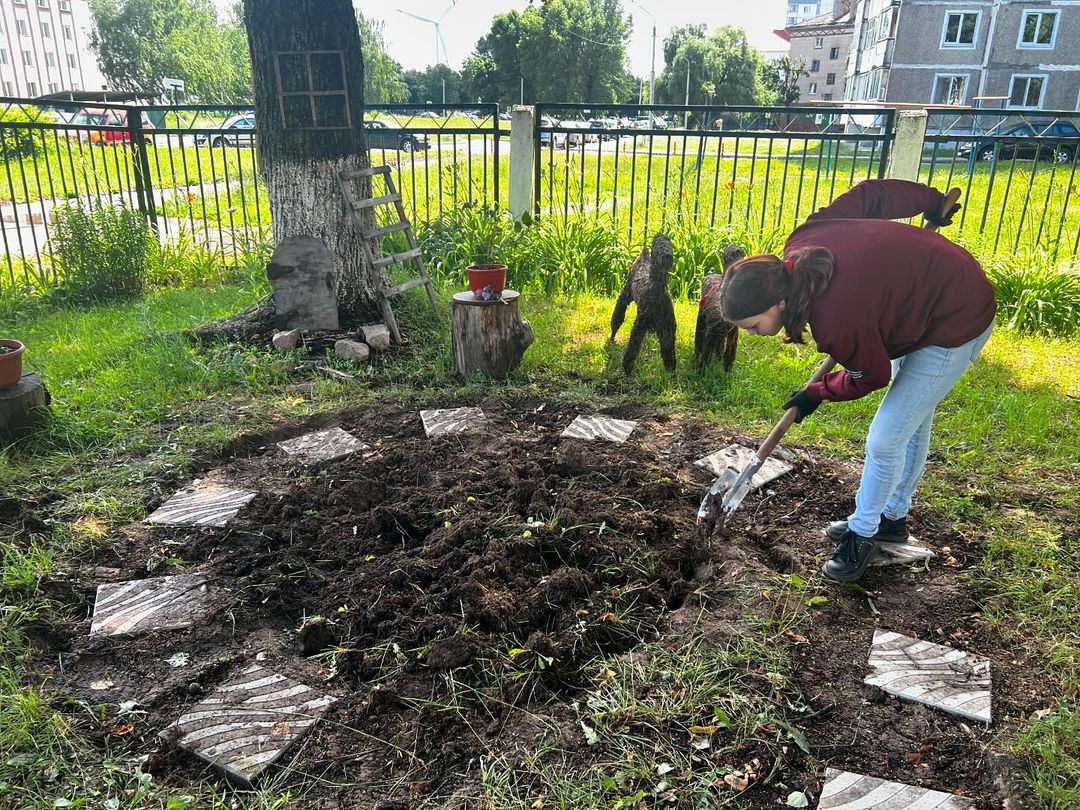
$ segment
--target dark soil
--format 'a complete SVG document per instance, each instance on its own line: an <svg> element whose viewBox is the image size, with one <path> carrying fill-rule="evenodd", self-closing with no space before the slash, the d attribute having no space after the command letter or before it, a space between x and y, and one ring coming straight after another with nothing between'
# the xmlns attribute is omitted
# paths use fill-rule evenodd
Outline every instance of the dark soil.
<svg viewBox="0 0 1080 810"><path fill-rule="evenodd" d="M311 425L237 441L231 458L208 460L190 476L220 479L261 493L224 529L131 528L60 584L77 620L54 622L39 638L50 675L63 693L107 708L107 725L116 734L119 703L134 700L149 714L113 745L150 753L156 777L179 784L217 776L157 738L157 732L232 674L256 661L338 697L324 720L285 762L318 780L307 794L313 807L411 807L435 799L462 808L477 785L480 757L528 750L537 743L542 717L560 732L556 743L583 768L597 761L570 707L592 684L585 666L599 654L622 655L648 641L678 648L693 634L718 647L750 628L752 615L773 615L792 599L787 573L810 577L830 549L821 527L849 513L859 473L850 465L803 453L796 471L747 498L726 534L703 541L695 524L696 508L711 477L690 463L732 439L707 422L623 407L610 415L640 420L626 445L558 439L577 411L548 401L443 402L442 406L481 405L489 419L470 433L428 440L415 407L384 403L333 420L374 449L309 469L288 462L272 441L306 432ZM1048 705L1052 688L1022 648L1006 643L979 618L979 597L962 575L980 559L979 538L964 538L929 514L915 514L912 532L943 554L943 561L927 570L893 567L869 571L858 589L824 586L829 600L779 638L796 664L796 685L812 710L794 718L809 740L811 756L790 745L753 744L737 753L742 763L760 757L763 773L775 772L744 795L751 806L773 807L793 789L818 790L826 765L968 795L985 807L999 806L983 757L998 729ZM875 626L971 650L993 661L995 730L887 697L861 683ZM96 582L181 572L204 571L213 586L216 617L191 630L100 640L87 638ZM27 521L19 505L0 498L0 518ZM188 480L161 481L161 500ZM190 663L176 668L166 660L185 652ZM694 806L689 794L663 806Z"/></svg>

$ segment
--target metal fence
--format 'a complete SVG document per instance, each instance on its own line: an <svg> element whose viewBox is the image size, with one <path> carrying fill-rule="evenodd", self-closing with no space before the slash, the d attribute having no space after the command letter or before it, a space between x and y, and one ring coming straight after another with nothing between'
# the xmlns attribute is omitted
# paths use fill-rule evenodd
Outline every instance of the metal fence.
<svg viewBox="0 0 1080 810"><path fill-rule="evenodd" d="M978 247L982 256L1028 249L1045 250L1055 257L1076 257L1080 246L1080 196L1074 189L1080 152L1080 112L1059 112L965 109L948 111L934 110L929 114L920 179L939 187L959 186L963 191L964 208L954 233Z"/></svg>
<svg viewBox="0 0 1080 810"><path fill-rule="evenodd" d="M895 110L835 107L665 106L541 104L536 107L534 198L536 216L568 216L575 212L590 212L606 217L632 242L676 221L689 220L710 226L727 225L761 231L794 227L809 214L861 180L884 176L894 135Z"/></svg>
<svg viewBox="0 0 1080 810"><path fill-rule="evenodd" d="M48 249L55 219L63 205L128 206L142 213L164 241L184 239L219 254L223 263L236 258L247 246L270 239L270 210L258 163L254 114L249 107L192 105L163 107L52 102L46 104L26 99L0 98L0 156L5 164L0 179L0 242L5 281L15 285L46 284L56 280ZM509 134L501 125L497 104L479 104L465 108L455 105L371 105L364 110L371 163L392 165L410 217L420 222L467 202L498 206L501 196L500 138Z"/></svg>

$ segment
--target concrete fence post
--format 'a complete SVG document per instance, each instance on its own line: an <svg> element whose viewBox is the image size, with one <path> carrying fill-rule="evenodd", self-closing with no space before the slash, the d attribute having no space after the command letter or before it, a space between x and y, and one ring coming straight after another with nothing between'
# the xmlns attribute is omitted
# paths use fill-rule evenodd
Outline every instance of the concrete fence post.
<svg viewBox="0 0 1080 810"><path fill-rule="evenodd" d="M533 209L534 177L534 130L535 106L514 105L511 112L510 162L509 173L509 210L512 217L517 221L526 213L531 214Z"/></svg>
<svg viewBox="0 0 1080 810"><path fill-rule="evenodd" d="M926 110L906 110L899 112L897 117L896 132L887 173L889 178L917 181L921 165L925 136L927 128L928 114Z"/></svg>

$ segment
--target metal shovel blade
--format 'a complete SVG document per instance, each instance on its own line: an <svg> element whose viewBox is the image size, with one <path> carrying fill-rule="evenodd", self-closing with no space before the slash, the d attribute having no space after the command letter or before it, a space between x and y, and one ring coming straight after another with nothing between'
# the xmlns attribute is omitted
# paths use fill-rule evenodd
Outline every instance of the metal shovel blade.
<svg viewBox="0 0 1080 810"><path fill-rule="evenodd" d="M753 477L761 467L763 462L755 455L730 486L721 503L721 512L723 513L725 522L738 507L750 490Z"/></svg>
<svg viewBox="0 0 1080 810"><path fill-rule="evenodd" d="M738 480L739 474L737 470L728 466L724 471L712 484L701 501L697 517L698 522L708 521L712 522L718 517L720 501L727 493L733 484Z"/></svg>

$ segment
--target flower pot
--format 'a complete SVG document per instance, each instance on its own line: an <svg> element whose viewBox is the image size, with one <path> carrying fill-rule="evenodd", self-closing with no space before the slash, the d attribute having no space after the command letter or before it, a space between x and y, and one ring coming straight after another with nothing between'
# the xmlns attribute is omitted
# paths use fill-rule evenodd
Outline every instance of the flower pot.
<svg viewBox="0 0 1080 810"><path fill-rule="evenodd" d="M0 354L0 390L12 387L18 383L22 374L22 355L24 351L24 345L17 340L5 339L0 339L0 346L8 350Z"/></svg>
<svg viewBox="0 0 1080 810"><path fill-rule="evenodd" d="M483 264L468 267L466 271L470 289L474 294L489 286L500 295L505 288L507 266L503 264Z"/></svg>

